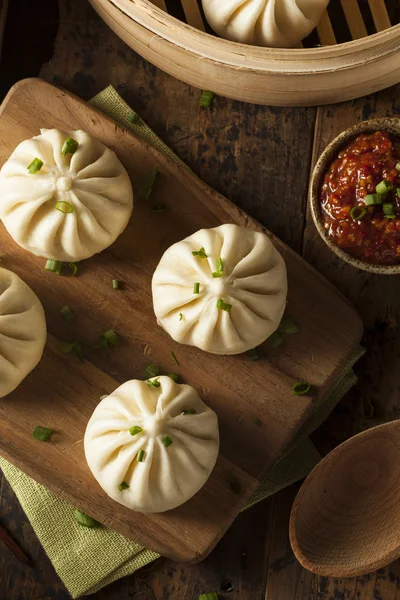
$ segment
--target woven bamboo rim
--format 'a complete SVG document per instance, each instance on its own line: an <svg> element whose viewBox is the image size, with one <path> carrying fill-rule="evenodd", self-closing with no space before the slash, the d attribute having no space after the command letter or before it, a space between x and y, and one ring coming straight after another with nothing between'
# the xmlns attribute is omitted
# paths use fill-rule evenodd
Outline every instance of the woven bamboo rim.
<svg viewBox="0 0 400 600"><path fill-rule="evenodd" d="M211 90L222 95L251 102L284 105L308 105L345 100L376 91L400 81L400 24L366 37L341 44L315 48L283 49L254 47L217 38L178 20L147 0L89 0L109 26L129 45L153 63L178 78L198 87ZM283 97L289 93L291 98Z"/></svg>

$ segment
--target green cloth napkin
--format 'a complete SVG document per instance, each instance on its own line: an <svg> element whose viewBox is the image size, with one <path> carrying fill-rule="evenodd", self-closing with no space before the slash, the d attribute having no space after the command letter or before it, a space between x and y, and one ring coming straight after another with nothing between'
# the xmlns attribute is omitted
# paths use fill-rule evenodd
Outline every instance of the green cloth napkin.
<svg viewBox="0 0 400 600"><path fill-rule="evenodd" d="M159 555L125 538L121 535L104 527L90 529L80 526L75 520L73 507L33 480L4 459L0 459L0 466L19 500L39 540L49 557L55 569L73 598L94 593L106 585L133 572L159 557ZM324 397L315 407L308 421L299 433L287 454L274 465L267 474L262 484L251 499L250 506L305 477L320 460L320 455L308 437L326 418L340 399L357 381L352 368L364 351L360 348ZM131 122L133 111L110 85L90 101L93 105L169 157L172 161L182 164L180 160L155 134L140 118L135 123Z"/></svg>

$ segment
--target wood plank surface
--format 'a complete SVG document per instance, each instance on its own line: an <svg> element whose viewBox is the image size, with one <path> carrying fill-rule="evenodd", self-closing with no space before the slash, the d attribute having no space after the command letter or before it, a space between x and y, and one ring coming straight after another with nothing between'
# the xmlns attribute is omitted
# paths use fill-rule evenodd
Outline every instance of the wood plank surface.
<svg viewBox="0 0 400 600"><path fill-rule="evenodd" d="M40 365L17 390L0 402L2 410L0 452L34 478L112 528L165 556L179 560L200 560L212 549L256 489L264 472L282 456L311 412L354 353L362 333L362 325L353 308L315 271L295 253L274 238L274 243L285 259L288 273L288 310L299 326L302 335L289 337L278 351L272 352L264 345L268 360L250 362L247 356L217 356L177 344L158 326L152 309L151 278L159 259L167 247L199 229L230 222L259 231L263 228L221 196L203 184L183 166L178 166L87 104L39 79L28 79L17 84L6 97L0 109L0 164L4 163L18 143L36 134L41 127L71 130L83 128L116 152L130 175L135 188L152 167L159 165L160 176L151 198L153 205L167 204L168 210L160 216L154 213L148 203L136 198L134 213L125 231L109 249L83 263L76 278L56 277L43 270L43 261L18 247L2 225L0 232L3 266L15 272L34 289L44 305L49 333L67 341L79 340L90 362L78 366L75 356L61 356L51 335ZM87 422L100 397L113 391L121 383L132 378L141 378L149 359L167 371L174 366L169 358L172 350L181 364L176 369L186 382L194 386L218 415L222 451L215 469L203 490L183 506L162 515L141 515L116 504L101 491L91 475L84 459L82 440ZM95 346L100 334L111 327L121 335L122 345L103 355ZM56 442L38 446L29 434L39 422L59 432ZM309 381L317 391L316 397L294 397L291 390L294 381ZM63 324L58 311L66 303L77 316L77 329ZM229 472L241 483L241 492L235 496L229 488ZM117 297L110 283L115 277L125 283ZM254 415L262 421L262 428L254 424Z"/></svg>
<svg viewBox="0 0 400 600"><path fill-rule="evenodd" d="M217 98L210 111L200 111L198 105L199 93L154 68L131 51L107 29L86 3L79 0L61 0L61 24L52 61L41 73L87 99L112 82L154 129L202 179L223 193L276 234L298 252L302 251L307 186L316 109L284 109L254 106ZM400 600L400 561L366 577L352 580L332 580L307 573L295 561L287 538L288 518L297 486L293 486L240 515L216 548L204 562L194 565L182 565L163 559L89 597L98 600L197 600L198 594L213 590L220 591L220 600ZM324 245L319 246L309 220L307 224L305 256L359 306L368 327L364 342L368 350L367 357L356 368L362 382L347 397L321 429L315 439L322 451L327 451L357 431L400 415L395 368L397 363L399 298L396 279L375 278L376 285L364 274L351 270L346 275L329 254L319 255ZM6 600L69 600L69 595L60 582L7 483L3 479L0 484L0 520L34 559L36 569L27 569L18 563L10 552L0 545L0 598ZM323 109L322 147L339 130L353 120L375 116L376 107L380 114L400 114L399 87L361 100ZM44 0L40 5L40 19L29 38L33 17L28 10L19 10L18 29L25 28L23 40L32 75L38 45L39 26L46 24L42 13L52 13L54 0ZM18 52L12 53L12 33L10 29L4 55L8 57L7 65L2 65L2 83L21 77L22 65L17 75L12 62L21 60ZM373 419L360 418L359 411L361 398L371 392L377 412ZM271 199L279 194L279 210ZM23 0L12 0L16 10ZM397 1L390 14L398 14Z"/></svg>

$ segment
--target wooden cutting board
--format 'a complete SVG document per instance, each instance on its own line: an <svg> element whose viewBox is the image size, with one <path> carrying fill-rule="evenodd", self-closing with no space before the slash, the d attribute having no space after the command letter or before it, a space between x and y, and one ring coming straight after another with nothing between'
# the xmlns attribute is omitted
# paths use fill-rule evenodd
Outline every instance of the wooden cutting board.
<svg viewBox="0 0 400 600"><path fill-rule="evenodd" d="M11 395L0 400L0 453L32 477L106 525L166 556L179 561L201 560L213 548L261 482L263 474L281 456L354 351L361 338L362 323L350 304L316 271L275 237L271 237L287 263L289 281L288 312L299 323L300 333L287 337L280 349L265 349L266 359L251 363L247 355L228 357L217 356L175 343L157 324L152 309L151 276L166 247L201 228L233 223L263 231L263 227L197 178L187 168L174 163L80 99L39 79L28 79L13 87L2 104L0 115L0 165L20 141L38 134L41 127L82 128L115 151L132 177L134 188L150 168L158 164L161 174L149 202L136 200L130 225L111 248L79 265L78 276L57 276L44 270L44 261L18 247L0 224L0 264L21 276L39 296L45 308L49 333L47 346L41 363ZM84 458L83 439L86 424L99 399L130 378L144 378L143 371L150 362L178 373L184 381L194 386L208 405L218 413L222 446L215 470L205 487L187 504L166 514L144 515L130 511L107 497L90 473ZM121 344L105 353L95 347L101 334L111 327L120 335ZM74 355L60 354L57 340L82 342L86 360L82 365ZM318 391L316 398L292 396L292 384L306 378ZM51 427L56 432L49 443L39 443L30 434L37 424ZM73 324L64 323L59 309L67 303L78 316ZM112 290L112 278L125 282L122 290ZM155 214L151 206L166 203L167 211ZM240 481L240 489L231 490L233 477ZM169 352L174 352L181 366L174 365ZM279 211L279 198L265 198L275 203ZM263 421L261 426L253 422L256 417Z"/></svg>

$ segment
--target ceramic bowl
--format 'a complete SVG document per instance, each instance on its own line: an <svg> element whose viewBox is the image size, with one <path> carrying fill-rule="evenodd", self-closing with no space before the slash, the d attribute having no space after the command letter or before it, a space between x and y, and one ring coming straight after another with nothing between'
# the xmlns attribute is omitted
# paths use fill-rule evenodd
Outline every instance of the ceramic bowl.
<svg viewBox="0 0 400 600"><path fill-rule="evenodd" d="M313 219L317 229L322 239L335 254L348 263L359 269L373 273L389 275L394 274L400 274L400 264L396 265L382 265L369 263L352 256L337 246L333 240L327 234L324 225L319 197L324 176L330 165L337 156L340 150L353 138L362 133L366 132L385 131L400 136L400 118L378 118L373 120L364 121L345 130L332 141L323 152L316 164L311 177L309 192L309 198Z"/></svg>

